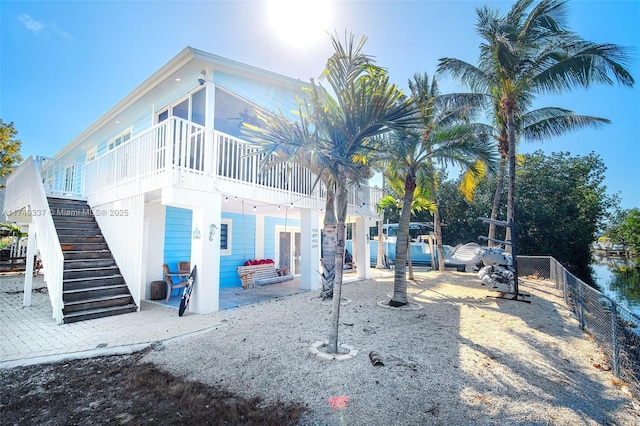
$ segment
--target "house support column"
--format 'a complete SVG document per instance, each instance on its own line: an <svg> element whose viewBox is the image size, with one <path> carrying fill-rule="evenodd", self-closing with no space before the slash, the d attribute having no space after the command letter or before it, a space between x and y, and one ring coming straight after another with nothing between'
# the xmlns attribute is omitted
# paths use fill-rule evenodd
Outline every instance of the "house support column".
<svg viewBox="0 0 640 426"><path fill-rule="evenodd" d="M197 264L197 277L188 309L194 313L205 314L219 310L220 266L220 240L221 218L221 196L217 194L202 194L203 201L202 205L207 207L192 208L192 220L191 267Z"/></svg>
<svg viewBox="0 0 640 426"><path fill-rule="evenodd" d="M143 269L144 294L141 296L141 300L151 298L151 281L163 281L163 275L162 266L164 258L165 223L166 219L166 206L156 203L145 203L144 222L144 244L143 253L146 253L146 269Z"/></svg>
<svg viewBox="0 0 640 426"><path fill-rule="evenodd" d="M356 218L355 227L355 241L353 242L354 246L357 277L360 279L367 279L371 278L370 271L370 249L369 220L366 218Z"/></svg>
<svg viewBox="0 0 640 426"><path fill-rule="evenodd" d="M28 229L27 251L26 255L25 264L25 277L23 301L23 306L27 307L31 306L31 297L33 282L33 262L35 254L36 235L35 228L32 223Z"/></svg>
<svg viewBox="0 0 640 426"><path fill-rule="evenodd" d="M301 209L301 244L300 275L300 288L306 290L318 290L321 288L319 268L321 243L320 238L320 227L319 214L317 211L308 209Z"/></svg>

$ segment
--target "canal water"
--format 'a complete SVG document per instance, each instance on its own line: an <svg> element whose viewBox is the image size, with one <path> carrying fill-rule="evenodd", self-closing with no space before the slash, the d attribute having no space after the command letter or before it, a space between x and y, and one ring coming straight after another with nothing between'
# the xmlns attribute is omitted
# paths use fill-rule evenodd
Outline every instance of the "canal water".
<svg viewBox="0 0 640 426"><path fill-rule="evenodd" d="M640 266L637 261L630 259L603 257L598 256L594 258L591 267L593 271L594 280L598 285L601 292L605 295L616 301L618 304L627 308L637 316L640 317Z"/></svg>

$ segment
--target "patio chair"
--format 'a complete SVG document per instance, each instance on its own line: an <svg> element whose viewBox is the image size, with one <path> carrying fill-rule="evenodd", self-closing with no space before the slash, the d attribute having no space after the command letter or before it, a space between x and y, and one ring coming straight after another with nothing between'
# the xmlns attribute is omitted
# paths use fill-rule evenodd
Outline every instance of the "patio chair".
<svg viewBox="0 0 640 426"><path fill-rule="evenodd" d="M166 302L168 302L171 296L172 290L175 288L182 288L186 287L187 283L187 279L189 275L189 272L180 271L176 272L171 272L167 263L162 265L167 287L167 293ZM178 283L173 282L173 278L178 278Z"/></svg>

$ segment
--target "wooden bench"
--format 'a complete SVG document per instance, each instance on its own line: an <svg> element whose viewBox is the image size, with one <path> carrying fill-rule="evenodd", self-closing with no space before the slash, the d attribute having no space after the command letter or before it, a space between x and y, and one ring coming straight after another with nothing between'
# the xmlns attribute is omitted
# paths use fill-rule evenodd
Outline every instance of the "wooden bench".
<svg viewBox="0 0 640 426"><path fill-rule="evenodd" d="M243 288L247 288L251 286L273 284L293 280L294 276L289 274L289 268L281 269L277 269L274 264L260 264L256 265L242 266L237 267L237 271L242 283Z"/></svg>

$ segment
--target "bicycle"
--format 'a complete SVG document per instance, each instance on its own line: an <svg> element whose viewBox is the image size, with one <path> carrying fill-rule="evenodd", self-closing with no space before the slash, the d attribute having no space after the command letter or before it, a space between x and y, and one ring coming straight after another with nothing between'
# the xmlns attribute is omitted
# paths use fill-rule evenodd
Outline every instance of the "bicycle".
<svg viewBox="0 0 640 426"><path fill-rule="evenodd" d="M195 282L197 274L197 267L195 264L187 280L187 285L185 286L179 308L179 316L182 316L186 309L190 300L191 293L193 289Z"/></svg>

